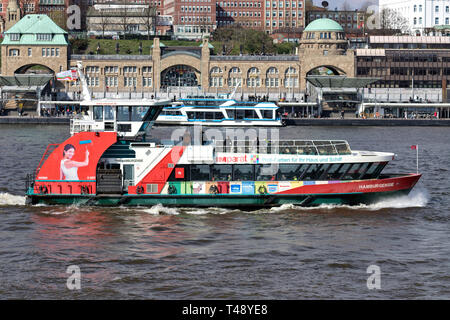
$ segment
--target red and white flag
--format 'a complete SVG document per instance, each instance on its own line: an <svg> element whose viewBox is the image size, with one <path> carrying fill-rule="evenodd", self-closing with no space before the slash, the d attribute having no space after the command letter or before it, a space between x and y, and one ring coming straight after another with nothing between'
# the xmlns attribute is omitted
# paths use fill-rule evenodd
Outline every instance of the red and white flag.
<svg viewBox="0 0 450 320"><path fill-rule="evenodd" d="M411 148L411 150L417 150L418 145L412 145Z"/></svg>

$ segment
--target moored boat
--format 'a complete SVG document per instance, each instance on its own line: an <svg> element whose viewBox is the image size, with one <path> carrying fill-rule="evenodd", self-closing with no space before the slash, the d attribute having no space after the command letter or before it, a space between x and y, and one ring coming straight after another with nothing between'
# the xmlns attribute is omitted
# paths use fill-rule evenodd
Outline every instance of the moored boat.
<svg viewBox="0 0 450 320"><path fill-rule="evenodd" d="M239 101L229 98L201 97L188 97L180 100L169 107L164 108L156 120L156 124L165 125L193 125L200 124L204 126L265 126L282 126L283 122L276 112L279 108L274 102L243 101Z"/></svg>

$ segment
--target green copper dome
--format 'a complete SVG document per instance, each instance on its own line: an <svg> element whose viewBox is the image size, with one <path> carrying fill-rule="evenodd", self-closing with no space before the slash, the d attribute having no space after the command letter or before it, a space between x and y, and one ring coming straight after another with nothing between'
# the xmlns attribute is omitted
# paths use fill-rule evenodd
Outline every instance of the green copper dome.
<svg viewBox="0 0 450 320"><path fill-rule="evenodd" d="M312 21L304 30L308 32L322 31L343 32L345 32L344 31L341 25L335 21L327 18L323 18Z"/></svg>

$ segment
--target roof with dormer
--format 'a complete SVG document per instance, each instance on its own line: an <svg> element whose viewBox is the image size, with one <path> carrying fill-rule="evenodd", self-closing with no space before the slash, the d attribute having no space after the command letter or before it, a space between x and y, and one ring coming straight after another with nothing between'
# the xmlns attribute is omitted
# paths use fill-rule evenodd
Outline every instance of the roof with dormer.
<svg viewBox="0 0 450 320"><path fill-rule="evenodd" d="M5 33L5 37L1 45L68 45L67 38L66 39L67 32L61 28L46 15L42 14L31 14L25 16L7 31Z"/></svg>

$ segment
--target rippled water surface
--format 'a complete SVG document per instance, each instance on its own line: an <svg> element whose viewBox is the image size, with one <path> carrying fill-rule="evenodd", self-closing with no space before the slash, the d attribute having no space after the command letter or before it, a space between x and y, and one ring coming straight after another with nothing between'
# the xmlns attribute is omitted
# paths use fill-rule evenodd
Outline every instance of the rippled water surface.
<svg viewBox="0 0 450 320"><path fill-rule="evenodd" d="M147 208L118 208L25 206L23 178L36 167L48 143L61 143L68 135L68 128L64 126L39 126L1 125L0 151L0 298L38 299L346 299L365 298L384 299L450 299L449 206L450 128L324 127L289 127L280 129L280 139L347 139L353 149L393 152L399 156L384 171L393 173L416 172L416 153L409 148L414 144L420 144L420 170L424 175L409 196L368 206L348 207L325 206L307 209L290 206L250 212L212 208L208 209L175 209L158 206ZM66 285L69 275L66 271L70 265L79 266L81 273L81 290L69 290ZM367 284L369 265L378 265L381 271L381 289L368 290ZM169 139L172 128L160 128L153 130L156 136Z"/></svg>

